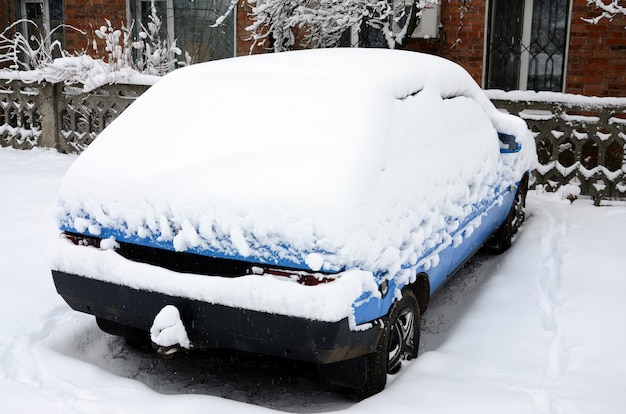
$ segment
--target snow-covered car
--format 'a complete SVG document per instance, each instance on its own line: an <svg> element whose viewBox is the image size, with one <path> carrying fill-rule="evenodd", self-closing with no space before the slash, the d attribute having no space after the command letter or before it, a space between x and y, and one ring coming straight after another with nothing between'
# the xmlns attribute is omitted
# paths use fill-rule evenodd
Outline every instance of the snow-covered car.
<svg viewBox="0 0 626 414"><path fill-rule="evenodd" d="M77 159L64 177L58 194L57 217L62 236L50 243L49 258L57 291L73 309L95 315L101 330L133 339L142 336L166 353L179 348L223 347L317 363L322 380L352 388L361 399L384 389L387 373L396 373L404 360L418 356L420 316L434 291L483 245L497 252L506 250L523 219L528 173L536 159L533 139L522 119L498 111L463 68L442 58L411 52L367 49L328 49L241 57L185 67L165 76L118 117Z"/></svg>

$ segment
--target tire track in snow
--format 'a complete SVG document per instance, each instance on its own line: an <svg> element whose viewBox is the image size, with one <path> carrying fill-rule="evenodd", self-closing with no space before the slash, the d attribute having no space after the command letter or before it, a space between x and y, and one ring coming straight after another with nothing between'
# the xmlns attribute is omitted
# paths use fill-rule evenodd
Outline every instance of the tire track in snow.
<svg viewBox="0 0 626 414"><path fill-rule="evenodd" d="M35 355L35 349L43 343L52 333L59 323L58 320L64 315L68 313L66 309L62 306L58 306L46 314L43 318L43 320L35 330L29 333L20 335L14 338L8 346L4 349L0 348L0 376L30 385L42 386L42 377L45 372L42 365Z"/></svg>
<svg viewBox="0 0 626 414"><path fill-rule="evenodd" d="M562 316L562 296L561 291L564 272L564 265L563 256L566 248L568 231L567 225L560 217L561 211L545 211L549 224L540 240L540 258L542 265L536 279L542 325L550 338L546 358L545 368L543 373L544 385L535 396L536 403L541 412L549 413L556 412L560 413L565 411L551 393L552 385L559 379L565 368L567 361L567 352L564 339L564 332Z"/></svg>

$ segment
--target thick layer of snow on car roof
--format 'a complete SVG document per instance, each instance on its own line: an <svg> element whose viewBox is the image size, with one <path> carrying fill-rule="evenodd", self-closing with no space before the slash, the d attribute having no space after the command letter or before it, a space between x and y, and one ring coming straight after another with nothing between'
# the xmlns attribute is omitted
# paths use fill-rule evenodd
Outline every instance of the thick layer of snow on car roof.
<svg viewBox="0 0 626 414"><path fill-rule="evenodd" d="M206 250L252 260L284 260L317 270L361 269L396 274L404 265L414 265L423 253L439 243L451 243L451 234L474 203L493 196L501 174L507 186L517 180L534 161L534 144L523 120L497 111L462 67L437 57L410 52L379 50L331 49L236 58L179 69L161 80L117 118L75 162L64 178L59 194L58 222L64 227L100 234L105 228L168 245L177 250ZM524 146L523 157L500 155L496 130L515 135ZM461 137L456 121L464 125Z"/></svg>

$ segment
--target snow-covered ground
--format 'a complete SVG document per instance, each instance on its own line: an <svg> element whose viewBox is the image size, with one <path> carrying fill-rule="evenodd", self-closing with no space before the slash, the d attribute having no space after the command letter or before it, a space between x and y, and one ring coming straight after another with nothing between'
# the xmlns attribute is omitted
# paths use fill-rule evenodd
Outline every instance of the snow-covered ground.
<svg viewBox="0 0 626 414"><path fill-rule="evenodd" d="M626 204L616 203L609 207L594 207L590 201L578 200L571 204L561 196L531 193L528 199L528 220L508 253L498 257L480 256L437 293L423 320L421 355L390 380L386 391L357 404L315 382L311 367L282 361L221 352L190 353L166 362L155 354L129 349L122 340L99 332L92 317L71 311L56 293L44 256L47 243L57 235L52 212L60 179L75 157L42 150L18 151L0 147L0 256L2 284L0 291L0 405L2 413L150 413L265 412L275 410L298 412L346 411L351 412L490 413L623 413L626 406L626 299Z"/></svg>

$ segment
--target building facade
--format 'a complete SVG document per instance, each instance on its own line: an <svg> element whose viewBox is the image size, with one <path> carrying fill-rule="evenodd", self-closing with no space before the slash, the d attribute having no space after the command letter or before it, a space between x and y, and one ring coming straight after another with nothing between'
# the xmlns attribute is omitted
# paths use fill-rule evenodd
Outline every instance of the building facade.
<svg viewBox="0 0 626 414"><path fill-rule="evenodd" d="M626 96L626 16L604 19L595 24L587 22L601 13L585 0L523 0L516 2L501 0L442 0L433 12L423 18L421 25L431 24L435 33L415 33L407 44L406 49L436 54L451 59L466 68L480 85L488 89L551 91L597 96ZM132 23L135 33L149 23L152 2L147 0L1 0L0 21L6 25L20 18L29 19L36 23L38 29L24 26L23 30L31 34L54 32L50 39L57 40L70 52L84 51L97 57L104 52L104 47L94 48L94 41L99 42L93 32L108 20L114 28ZM211 25L228 10L231 0L156 0L154 4L161 21L161 38L174 41L197 62L261 52L261 48L253 48L247 28L251 23L250 6L245 0L241 0L226 20L216 28ZM57 27L62 23L71 27Z"/></svg>
<svg viewBox="0 0 626 414"><path fill-rule="evenodd" d="M612 20L604 19L595 24L585 21L601 14L595 7L587 5L587 0L524 0L517 2L502 0L487 0L455 1L441 1L440 22L440 33L436 39L414 39L408 48L443 56L459 63L469 71L479 84L488 89L553 91L596 96L626 96L626 16L617 16Z"/></svg>

